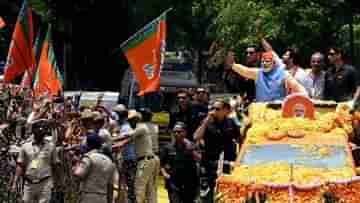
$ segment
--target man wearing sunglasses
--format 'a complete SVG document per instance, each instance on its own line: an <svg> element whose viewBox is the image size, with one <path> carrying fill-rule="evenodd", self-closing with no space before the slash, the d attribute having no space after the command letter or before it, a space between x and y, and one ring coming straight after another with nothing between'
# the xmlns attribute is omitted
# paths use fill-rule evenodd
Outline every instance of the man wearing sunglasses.
<svg viewBox="0 0 360 203"><path fill-rule="evenodd" d="M324 96L326 100L333 100L339 102L347 101L351 100L354 93L359 85L358 80L358 74L354 67L344 62L344 53L341 49L337 48L330 48L328 54L328 60L332 67L326 72L325 77L325 81Z"/></svg>
<svg viewBox="0 0 360 203"><path fill-rule="evenodd" d="M194 203L196 196L198 193L198 184L199 180L198 178L196 161L200 160L201 156L195 149L195 145L185 138L187 133L187 127L185 123L181 122L177 122L174 126L173 130L174 140L173 142L164 148L161 152L161 173L165 180L165 186L168 192L170 203Z"/></svg>
<svg viewBox="0 0 360 203"><path fill-rule="evenodd" d="M299 93L307 95L307 92L304 87L295 80L285 69L275 62L273 54L271 51L269 51L262 54L262 62L260 68L250 68L246 66L240 64L236 64L233 56L228 55L226 59L226 65L234 71L240 75L246 78L251 79L255 81L255 94L256 92L255 100L258 102L265 102L277 100L282 100L286 95L286 88L291 88L293 91L293 93Z"/></svg>
<svg viewBox="0 0 360 203"><path fill-rule="evenodd" d="M208 91L207 90L207 89L200 87L196 89L195 94L193 98L194 98L193 104L199 104L207 107L209 102L209 96L210 96Z"/></svg>
<svg viewBox="0 0 360 203"><path fill-rule="evenodd" d="M258 47L255 45L251 45L247 47L245 51L245 56L246 66L249 66L247 67L252 68L259 67L260 61L260 55L258 51ZM255 98L255 86L254 81L253 81L249 79L245 79L243 82L243 90L244 88L243 94L245 94L243 99L247 100L249 102L253 101Z"/></svg>
<svg viewBox="0 0 360 203"><path fill-rule="evenodd" d="M249 67L258 67L259 63L259 54L258 49L255 45L251 45L246 48L245 53L246 65Z"/></svg>
<svg viewBox="0 0 360 203"><path fill-rule="evenodd" d="M217 99L211 107L207 117L196 131L194 135L194 138L196 142L204 141L204 148L202 156L202 164L205 170L206 183L209 189L206 195L204 194L202 198L203 202L211 203L214 202L213 198L215 185L217 177L218 160L221 153L224 152L224 160L229 161L234 161L236 158L236 142L240 142L240 133L239 129L235 123L232 119L227 117L229 113L230 105L225 100L221 99ZM223 166L228 170L223 172L229 172L229 167ZM202 185L203 188L203 182Z"/></svg>
<svg viewBox="0 0 360 203"><path fill-rule="evenodd" d="M196 89L196 95L195 99L192 103L192 117L191 122L189 128L191 132L190 131L191 140L193 136L193 134L195 131L200 125L202 120L205 119L208 113L209 99L210 94L209 93L207 89L202 87L200 87Z"/></svg>

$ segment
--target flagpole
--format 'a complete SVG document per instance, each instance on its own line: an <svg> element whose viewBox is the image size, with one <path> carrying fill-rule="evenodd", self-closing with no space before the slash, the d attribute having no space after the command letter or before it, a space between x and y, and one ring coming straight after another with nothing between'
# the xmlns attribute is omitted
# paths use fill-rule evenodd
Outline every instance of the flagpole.
<svg viewBox="0 0 360 203"><path fill-rule="evenodd" d="M131 71L129 75L130 76L131 76L130 90L128 102L128 108L132 108L133 106L133 99L135 83L135 77L132 71ZM130 66L129 69L131 68Z"/></svg>
<svg viewBox="0 0 360 203"><path fill-rule="evenodd" d="M134 34L120 45L120 49L125 46L128 42L134 38L140 33L144 31L147 26L157 21L157 20L168 12L172 10L174 8L170 8L166 10L163 13L153 20L147 24ZM116 51L119 49L114 50Z"/></svg>

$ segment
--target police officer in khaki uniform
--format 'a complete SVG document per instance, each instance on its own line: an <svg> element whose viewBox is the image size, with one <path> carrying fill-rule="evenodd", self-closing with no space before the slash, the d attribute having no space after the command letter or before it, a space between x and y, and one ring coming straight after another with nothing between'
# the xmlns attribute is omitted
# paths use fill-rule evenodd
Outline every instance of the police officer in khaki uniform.
<svg viewBox="0 0 360 203"><path fill-rule="evenodd" d="M112 153L112 140L110 132L104 127L105 125L105 119L106 119L104 115L97 111L94 112L93 126L94 125L95 132L102 138L104 142L101 149L103 153L113 160Z"/></svg>
<svg viewBox="0 0 360 203"><path fill-rule="evenodd" d="M136 158L135 145L133 142L128 142L129 138L128 136L130 131L136 128L136 123L131 124L128 122L129 116L128 110L126 106L122 104L118 104L113 108L113 112L115 112L117 123L119 127L120 131L119 135L113 138L113 149L120 149L116 156L116 159L120 176L121 176L119 180L125 179L126 184L127 188L127 195L128 203L136 203L135 187L135 183L137 164Z"/></svg>
<svg viewBox="0 0 360 203"><path fill-rule="evenodd" d="M147 202L151 203L155 202L154 196L156 184L154 181L153 175L156 171L154 159L155 158L154 154L152 150L152 140L149 127L144 123L138 123L142 117L140 113L133 110L129 110L128 120L131 125L136 126L136 128L128 133L129 141L135 143L135 149L137 161L137 166L135 182L135 191L137 203L143 203Z"/></svg>
<svg viewBox="0 0 360 203"><path fill-rule="evenodd" d="M152 150L154 154L154 159L151 160L154 162L155 171L152 175L153 182L154 187L150 188L154 190L151 194L154 196L149 198L149 199L153 200L152 203L157 203L157 187L154 185L157 185L156 182L158 176L160 172L160 168L159 147L159 130L158 125L155 124L151 122L153 114L149 108L142 108L138 110L141 113L142 117L143 125L147 126L148 132L146 132L150 135L152 143Z"/></svg>
<svg viewBox="0 0 360 203"><path fill-rule="evenodd" d="M24 192L23 199L24 203L48 203L51 198L51 191L53 187L53 173L55 165L60 163L59 159L57 155L56 148L53 144L49 142L44 139L45 136L50 134L51 132L47 121L43 119L31 122L33 136L30 141L22 145L19 156L17 160L17 164L15 177L11 189L15 191L17 181L20 176L24 176Z"/></svg>
<svg viewBox="0 0 360 203"><path fill-rule="evenodd" d="M114 165L109 157L100 152L103 142L101 138L98 134L94 133L87 135L86 142L88 152L84 154L77 166L74 167L74 175L80 178L80 190L81 194L80 201L82 203L112 203L112 186L115 169L115 165Z"/></svg>
<svg viewBox="0 0 360 203"><path fill-rule="evenodd" d="M151 110L148 108L140 108L139 111L141 113L142 117L142 121L147 125L150 130L149 133L152 140L152 149L155 155L159 156L159 127L158 125L151 122L153 114Z"/></svg>

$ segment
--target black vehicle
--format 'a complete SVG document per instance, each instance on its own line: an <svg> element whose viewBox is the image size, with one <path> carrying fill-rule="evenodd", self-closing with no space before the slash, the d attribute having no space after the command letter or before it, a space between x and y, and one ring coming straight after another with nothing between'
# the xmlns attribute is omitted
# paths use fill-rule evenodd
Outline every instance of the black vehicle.
<svg viewBox="0 0 360 203"><path fill-rule="evenodd" d="M180 88L195 88L199 86L199 85L193 73L193 64L189 62L180 59L174 58L166 59L161 71L160 84L160 91L158 92L150 93L144 96L140 97L137 96L137 87L136 80L133 88L131 83L133 79L133 76L130 70L126 73L122 83L122 88L120 94L123 102L129 104L130 108L136 108L134 109L145 108L143 107L149 108L154 112L171 111L176 105L176 90ZM131 90L134 92L131 94Z"/></svg>

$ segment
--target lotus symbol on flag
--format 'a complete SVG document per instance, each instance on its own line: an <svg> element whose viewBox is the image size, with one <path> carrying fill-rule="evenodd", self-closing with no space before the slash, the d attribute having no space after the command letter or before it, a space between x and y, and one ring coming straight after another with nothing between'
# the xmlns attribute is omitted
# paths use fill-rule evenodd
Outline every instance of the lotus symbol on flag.
<svg viewBox="0 0 360 203"><path fill-rule="evenodd" d="M154 68L152 64L145 64L143 67L143 69L147 78L150 79L152 79L154 76Z"/></svg>
<svg viewBox="0 0 360 203"><path fill-rule="evenodd" d="M161 41L160 52L160 58L161 56L160 63L160 72L162 69L162 67L164 63L165 57L166 48L166 44L165 40L163 40Z"/></svg>

